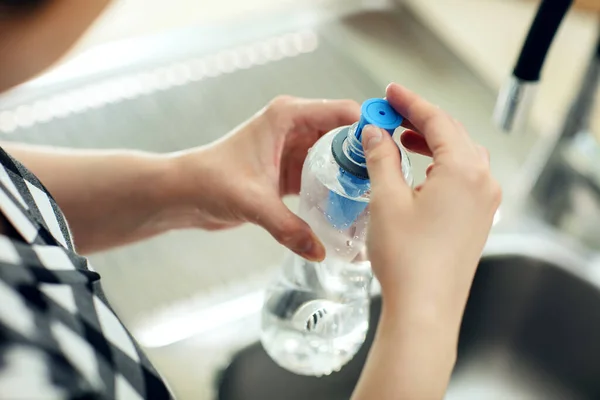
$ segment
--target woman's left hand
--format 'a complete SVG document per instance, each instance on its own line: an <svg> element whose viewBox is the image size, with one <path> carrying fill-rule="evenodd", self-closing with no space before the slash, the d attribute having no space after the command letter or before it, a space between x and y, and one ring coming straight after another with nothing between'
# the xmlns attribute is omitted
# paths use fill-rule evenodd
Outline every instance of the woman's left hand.
<svg viewBox="0 0 600 400"><path fill-rule="evenodd" d="M279 242L294 252L310 260L322 260L325 255L325 249L307 224L293 213L282 201L283 196L299 193L303 163L310 148L322 135L337 127L354 123L360 118L360 107L356 102L348 100L310 100L291 97L278 97L253 117L220 140L208 146L179 153L173 158L178 165L179 176L185 188L183 197L189 210L193 210L195 226L212 230L230 228L245 222L253 223L263 227Z"/></svg>

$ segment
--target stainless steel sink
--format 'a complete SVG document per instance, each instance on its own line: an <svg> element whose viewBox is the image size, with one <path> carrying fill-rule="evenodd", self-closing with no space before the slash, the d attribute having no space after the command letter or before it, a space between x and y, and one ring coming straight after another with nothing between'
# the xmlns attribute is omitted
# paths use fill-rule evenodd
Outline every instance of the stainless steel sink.
<svg viewBox="0 0 600 400"><path fill-rule="evenodd" d="M464 316L459 345L458 360L447 399L600 399L600 292L595 285L571 273L554 263L524 256L510 256L483 258L472 289L469 302Z"/></svg>
<svg viewBox="0 0 600 400"><path fill-rule="evenodd" d="M600 399L600 289L588 273L587 264L579 251L571 251L553 242L538 239L507 236L491 240L479 266L462 323L456 366L446 399ZM338 373L321 379L296 376L281 369L272 362L258 343L240 351L221 375L219 383L219 400L279 399L292 400L348 399L356 383L372 340L382 300L377 297L372 302L371 328L367 341L355 359Z"/></svg>

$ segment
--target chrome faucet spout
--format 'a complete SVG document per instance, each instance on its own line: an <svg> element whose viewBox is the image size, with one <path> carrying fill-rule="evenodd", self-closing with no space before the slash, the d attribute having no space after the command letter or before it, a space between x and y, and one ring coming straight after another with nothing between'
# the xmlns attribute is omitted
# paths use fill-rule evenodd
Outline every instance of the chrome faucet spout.
<svg viewBox="0 0 600 400"><path fill-rule="evenodd" d="M505 132L512 132L522 130L526 123L528 115L534 99L537 86L546 57L555 36L564 18L573 2L572 0L542 0L524 43L512 74L500 92L493 115L494 124L501 130Z"/></svg>

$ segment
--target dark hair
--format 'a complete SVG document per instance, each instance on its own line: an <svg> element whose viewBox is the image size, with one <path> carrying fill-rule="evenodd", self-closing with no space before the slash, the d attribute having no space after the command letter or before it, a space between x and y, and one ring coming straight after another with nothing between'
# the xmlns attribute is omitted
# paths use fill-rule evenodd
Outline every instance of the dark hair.
<svg viewBox="0 0 600 400"><path fill-rule="evenodd" d="M0 0L0 4L3 5L11 7L28 7L37 5L46 1L47 0Z"/></svg>
<svg viewBox="0 0 600 400"><path fill-rule="evenodd" d="M29 10L41 5L42 4L47 2L47 0L0 0L0 12L5 11L12 11Z"/></svg>

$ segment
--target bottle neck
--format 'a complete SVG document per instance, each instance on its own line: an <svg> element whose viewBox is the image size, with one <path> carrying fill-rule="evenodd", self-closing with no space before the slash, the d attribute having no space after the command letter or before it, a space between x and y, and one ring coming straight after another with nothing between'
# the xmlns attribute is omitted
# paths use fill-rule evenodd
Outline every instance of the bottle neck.
<svg viewBox="0 0 600 400"><path fill-rule="evenodd" d="M359 129L359 123L354 123L348 130L347 137L345 141L344 140L343 151L346 157L354 163L361 167L366 168L366 161L364 151L361 140L362 140L362 129Z"/></svg>

